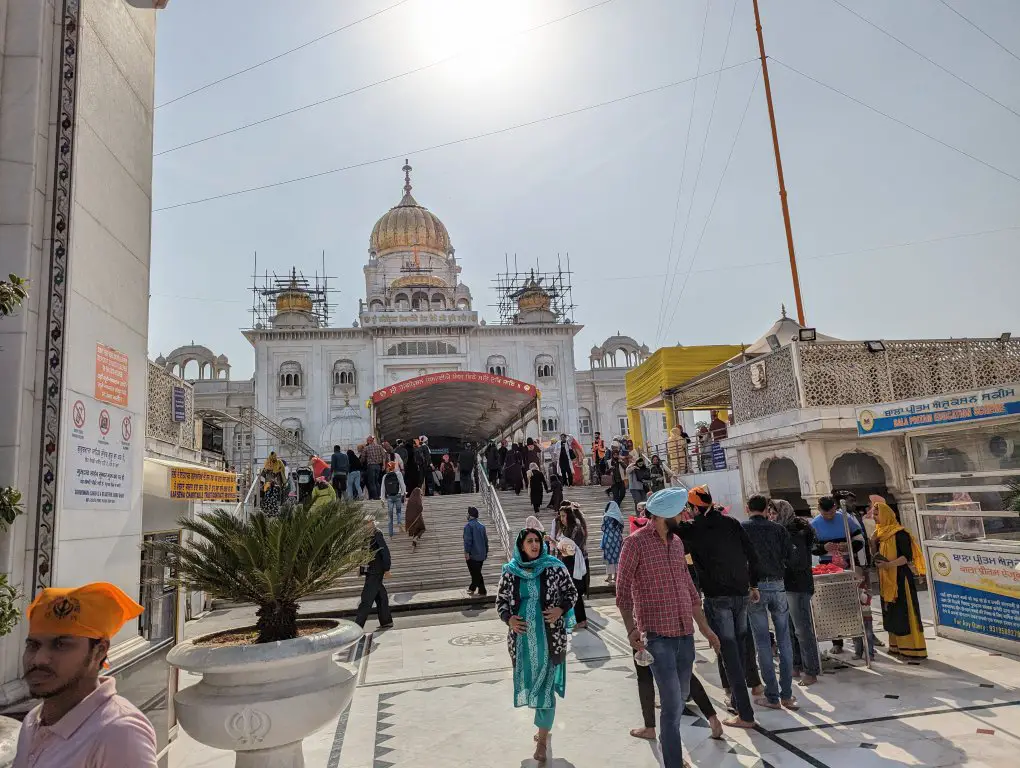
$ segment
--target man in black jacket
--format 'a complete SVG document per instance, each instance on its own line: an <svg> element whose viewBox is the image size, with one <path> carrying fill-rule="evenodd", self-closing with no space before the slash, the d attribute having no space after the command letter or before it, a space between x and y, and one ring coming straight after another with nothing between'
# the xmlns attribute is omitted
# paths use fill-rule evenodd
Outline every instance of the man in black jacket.
<svg viewBox="0 0 1020 768"><path fill-rule="evenodd" d="M704 597L704 609L709 623L721 642L721 665L730 684L731 698L739 716L724 723L732 727L755 728L754 712L745 682L745 662L753 663L753 647L749 640L748 608L751 602L757 603L760 597L757 587L759 578L757 557L748 535L737 520L724 515L713 503L708 486L698 486L690 490L688 500L696 515L694 521L681 526L679 534L693 561Z"/></svg>
<svg viewBox="0 0 1020 768"><path fill-rule="evenodd" d="M471 443L465 443L458 457L458 464L461 489L461 493L474 493L474 473L477 460L477 453Z"/></svg>
<svg viewBox="0 0 1020 768"><path fill-rule="evenodd" d="M371 537L370 546L375 558L366 566L362 566L361 571L366 578L355 622L363 629L374 602L378 608L379 629L388 629L394 627L384 581L388 577L391 566L391 555L382 533L376 529L374 517L368 516L366 520L366 532Z"/></svg>
<svg viewBox="0 0 1020 768"><path fill-rule="evenodd" d="M331 472L330 479L338 499L342 498L346 492L347 488L347 477L349 469L349 461L346 452L341 449L340 445L335 445L330 464Z"/></svg>
<svg viewBox="0 0 1020 768"><path fill-rule="evenodd" d="M570 445L566 434L561 434L559 439L558 462L560 472L563 478L564 485L568 487L574 485L573 466L573 461L575 458L575 454Z"/></svg>

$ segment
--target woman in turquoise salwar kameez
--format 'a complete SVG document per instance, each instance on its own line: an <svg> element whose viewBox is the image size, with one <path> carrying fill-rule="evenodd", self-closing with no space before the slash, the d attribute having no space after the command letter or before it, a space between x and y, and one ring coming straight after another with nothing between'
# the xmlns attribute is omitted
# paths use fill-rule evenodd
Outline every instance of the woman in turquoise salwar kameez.
<svg viewBox="0 0 1020 768"><path fill-rule="evenodd" d="M549 734L555 717L555 696L565 697L567 637L573 625L573 606L577 598L577 591L570 574L560 560L549 554L541 530L525 529L518 535L513 559L504 566L497 593L497 609L500 617L509 627L507 643L513 666L514 706L535 709L534 723L537 729L534 759L542 763L547 760Z"/></svg>

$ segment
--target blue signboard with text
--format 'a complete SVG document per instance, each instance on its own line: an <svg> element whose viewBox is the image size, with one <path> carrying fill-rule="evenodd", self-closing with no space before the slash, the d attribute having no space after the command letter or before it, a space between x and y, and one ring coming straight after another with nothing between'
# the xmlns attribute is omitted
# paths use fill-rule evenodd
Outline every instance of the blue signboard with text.
<svg viewBox="0 0 1020 768"><path fill-rule="evenodd" d="M877 404L856 409L856 420L858 435L862 437L927 427L942 426L1020 414L1020 383L995 386L985 389L946 395L940 395L917 400Z"/></svg>
<svg viewBox="0 0 1020 768"><path fill-rule="evenodd" d="M186 418L186 392L184 387L174 386L172 396L172 413L174 422L184 422Z"/></svg>

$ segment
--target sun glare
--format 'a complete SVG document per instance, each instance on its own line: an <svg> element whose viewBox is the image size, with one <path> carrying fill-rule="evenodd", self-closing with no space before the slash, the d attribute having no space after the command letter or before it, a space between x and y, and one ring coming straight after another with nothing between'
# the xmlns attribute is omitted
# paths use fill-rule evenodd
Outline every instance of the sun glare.
<svg viewBox="0 0 1020 768"><path fill-rule="evenodd" d="M408 38L425 63L455 56L457 57L442 67L460 81L474 81L494 76L510 68L521 45L518 32L541 23L547 17L541 14L541 4L527 0L433 0L413 3Z"/></svg>

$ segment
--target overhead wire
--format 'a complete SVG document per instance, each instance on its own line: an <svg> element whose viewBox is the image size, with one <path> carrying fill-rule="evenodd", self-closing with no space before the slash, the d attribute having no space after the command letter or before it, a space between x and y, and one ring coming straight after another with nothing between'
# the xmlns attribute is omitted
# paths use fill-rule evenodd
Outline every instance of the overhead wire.
<svg viewBox="0 0 1020 768"><path fill-rule="evenodd" d="M946 0L937 0L943 5L970 26L993 43L1003 51L1020 63L1020 57L998 40L954 7Z"/></svg>
<svg viewBox="0 0 1020 768"><path fill-rule="evenodd" d="M915 54L940 70L1017 117L1020 117L1020 113L949 69L931 58L892 33L847 6L840 0L830 0L846 11Z"/></svg>
<svg viewBox="0 0 1020 768"><path fill-rule="evenodd" d="M684 227L677 256L677 265L678 269L674 271L673 278L668 289L667 300L663 305L662 310L672 300L673 290L684 250L694 205L696 198L708 142L713 122L721 82L722 74L720 73L716 79L707 126L704 134L696 172L687 211L684 222ZM719 66L724 66L726 59L731 39L738 0L734 0L732 8L723 51ZM655 339L658 341L658 331Z"/></svg>
<svg viewBox="0 0 1020 768"><path fill-rule="evenodd" d="M848 250L797 257L799 261L821 260L878 251L912 247L959 239L1009 232L1020 232L1020 225L953 234L920 240L901 242ZM722 272L785 265L789 264L788 258L770 261L712 267L692 270L691 274ZM657 279L664 277L664 272L655 274L612 276L593 278L583 278L573 281L574 285L594 283ZM149 294L154 298L190 300L219 303L245 304L245 300L235 299L225 299L213 297L157 293Z"/></svg>
<svg viewBox="0 0 1020 768"><path fill-rule="evenodd" d="M376 81L350 90L293 108L223 131L177 145L154 153L157 157L236 133L261 125L359 93L436 67L449 62L471 51L478 50L476 46L463 49L453 54L432 62ZM616 0L603 0L570 13L517 32L504 38L499 42L505 42L536 31L606 5Z"/></svg>
<svg viewBox="0 0 1020 768"><path fill-rule="evenodd" d="M165 102L158 104L153 108L158 109L178 102L195 94L278 60L353 27L405 4L410 0L398 0L398 1L380 10L330 31L274 56L263 60L186 92Z"/></svg>
<svg viewBox="0 0 1020 768"><path fill-rule="evenodd" d="M702 226L696 246L679 292L675 301L670 319L663 327L664 332L671 328L682 301L691 272L699 254L704 235L713 214L719 194L726 176L754 94L757 88L761 74L759 70L756 75L749 93L725 163L717 185L708 211Z"/></svg>
<svg viewBox="0 0 1020 768"><path fill-rule="evenodd" d="M784 68L859 105L889 120L985 167L1020 183L1020 177L949 143L942 140L851 95L812 76L770 55L769 60L773 61Z"/></svg>
<svg viewBox="0 0 1020 768"><path fill-rule="evenodd" d="M302 176L239 189L160 207L153 209L153 213L186 207L311 180L335 174L428 152L499 135L609 106L636 98L694 82L701 77L711 76L717 72L708 72L702 74L635 92L616 98L493 130L451 140L412 150L407 150L370 160L363 161ZM760 60L756 57L724 67L719 71L725 71L741 67Z"/></svg>
<svg viewBox="0 0 1020 768"><path fill-rule="evenodd" d="M677 189L676 200L666 261L666 272L667 282L672 265L672 257L676 231L681 206L683 185L685 180L689 143L697 100L698 85L701 80L696 80L690 108L682 159L680 177ZM703 52L707 29L707 21L712 0L706 0L697 63L696 73L700 75L703 56ZM666 282L664 280L660 297L659 311L656 316L661 318L666 300ZM654 338L658 338L659 330L657 326Z"/></svg>

